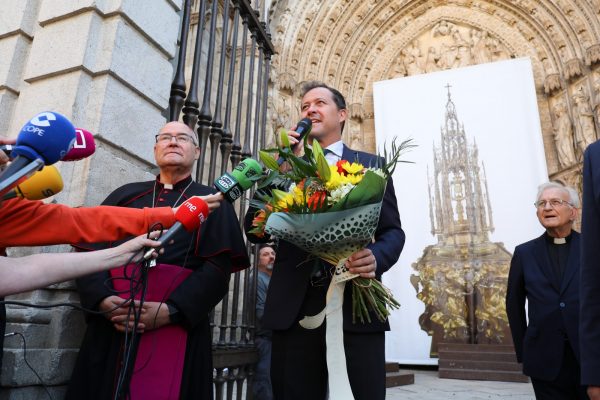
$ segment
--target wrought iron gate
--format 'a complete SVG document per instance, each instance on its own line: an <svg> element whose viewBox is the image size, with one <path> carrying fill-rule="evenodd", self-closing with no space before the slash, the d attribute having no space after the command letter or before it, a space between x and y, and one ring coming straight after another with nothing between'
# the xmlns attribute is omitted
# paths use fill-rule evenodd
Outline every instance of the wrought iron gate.
<svg viewBox="0 0 600 400"><path fill-rule="evenodd" d="M260 15L247 0L184 0L178 57L169 102L169 121L181 119L198 133L201 153L196 169L196 181L210 185L217 175L233 168L243 159L255 155L264 142L267 120L267 104L270 64L274 49L265 23L260 21ZM228 293L212 314L215 399L251 397L251 391L246 390L252 382L254 364L257 358L254 343L256 274L250 268L232 276ZM241 223L247 207L246 200L240 199L236 207ZM193 53L193 61L189 62L188 55ZM199 102L199 92L203 96ZM191 72L187 77L186 70Z"/></svg>

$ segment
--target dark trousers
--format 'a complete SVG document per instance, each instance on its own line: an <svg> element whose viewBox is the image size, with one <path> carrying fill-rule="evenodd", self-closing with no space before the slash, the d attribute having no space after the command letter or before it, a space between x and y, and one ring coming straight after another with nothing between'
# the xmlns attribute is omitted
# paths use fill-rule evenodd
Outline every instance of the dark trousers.
<svg viewBox="0 0 600 400"><path fill-rule="evenodd" d="M254 400L273 400L272 388L270 374L271 368L272 346L271 337L256 336L255 341L258 353L258 360L254 377L252 392Z"/></svg>
<svg viewBox="0 0 600 400"><path fill-rule="evenodd" d="M325 400L327 395L328 377L326 361L325 330L325 325L313 330L308 330L296 324L291 328L284 331L273 331L271 374L274 398L278 400ZM348 374L351 387L355 400L385 400L385 332L367 333L344 332L344 344Z"/></svg>
<svg viewBox="0 0 600 400"><path fill-rule="evenodd" d="M546 381L535 378L531 378L532 383L537 400L587 400L589 399L586 393L586 388L580 384L580 367L571 347L568 343L565 343L565 347L562 366L556 379L552 381Z"/></svg>

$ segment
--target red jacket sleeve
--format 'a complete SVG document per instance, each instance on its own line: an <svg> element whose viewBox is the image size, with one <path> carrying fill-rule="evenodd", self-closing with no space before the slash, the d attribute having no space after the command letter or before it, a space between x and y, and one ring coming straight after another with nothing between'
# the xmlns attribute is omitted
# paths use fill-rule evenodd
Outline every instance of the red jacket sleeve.
<svg viewBox="0 0 600 400"><path fill-rule="evenodd" d="M0 247L49 245L60 244L72 244L82 242L90 243L116 240L131 235L139 235L145 233L151 225L157 222L162 223L164 227L169 227L175 223L174 213L170 207L136 209L130 208L107 206L72 208L59 204L46 204L40 201L33 201L22 199L11 199L0 204L0 220L2 224L0 231Z"/></svg>

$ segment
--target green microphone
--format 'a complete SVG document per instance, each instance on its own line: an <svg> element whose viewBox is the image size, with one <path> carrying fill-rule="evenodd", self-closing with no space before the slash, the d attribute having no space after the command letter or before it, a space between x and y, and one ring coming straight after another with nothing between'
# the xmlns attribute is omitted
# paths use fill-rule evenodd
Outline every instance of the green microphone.
<svg viewBox="0 0 600 400"><path fill-rule="evenodd" d="M254 183L262 174L262 167L257 161L251 158L247 158L240 162L231 173L226 173L215 180L214 185L223 194L224 198L230 202L233 202L238 199L242 195L244 191L251 187Z"/></svg>

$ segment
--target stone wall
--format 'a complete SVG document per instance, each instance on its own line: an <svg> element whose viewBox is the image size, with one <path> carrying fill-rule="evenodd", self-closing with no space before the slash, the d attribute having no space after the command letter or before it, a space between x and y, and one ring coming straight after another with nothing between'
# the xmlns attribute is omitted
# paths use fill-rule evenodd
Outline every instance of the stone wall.
<svg viewBox="0 0 600 400"><path fill-rule="evenodd" d="M0 135L15 137L23 124L39 111L50 110L65 114L75 125L95 133L97 152L87 160L57 164L65 182L65 190L55 197L58 202L72 206L97 205L110 191L127 182L152 179L155 171L153 152L154 135L165 121L163 114L167 107L180 19L181 0L153 0L151 8L145 0L2 0L0 7ZM23 332L27 342L27 359L58 399L69 377L84 328L82 313L66 308L43 310L9 306L7 332ZM2 388L0 399L41 398L45 396L37 378L24 363L21 338L12 335L5 342L4 362L1 377ZM18 295L11 298L37 303L78 302L71 283L66 283L42 290ZM12 250L11 255L68 250L65 246Z"/></svg>

